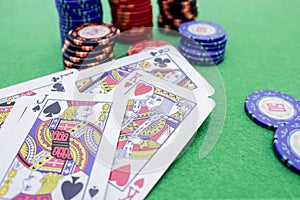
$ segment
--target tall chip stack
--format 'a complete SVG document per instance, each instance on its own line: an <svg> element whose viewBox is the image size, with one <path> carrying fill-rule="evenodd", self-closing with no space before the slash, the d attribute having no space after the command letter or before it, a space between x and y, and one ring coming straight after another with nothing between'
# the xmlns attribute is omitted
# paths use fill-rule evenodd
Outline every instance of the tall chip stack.
<svg viewBox="0 0 300 200"><path fill-rule="evenodd" d="M117 26L121 30L121 34L118 41L126 43L130 43L150 38L152 35L152 29L153 25L152 20L153 15L152 14L152 7L151 0L109 0L110 6L111 7L112 23Z"/></svg>
<svg viewBox="0 0 300 200"><path fill-rule="evenodd" d="M103 19L103 11L102 7L101 0L55 0L56 4L57 12L58 10L60 29L61 43L63 44L64 40L68 34L69 30L73 29L85 23L97 23L101 24Z"/></svg>
<svg viewBox="0 0 300 200"><path fill-rule="evenodd" d="M182 55L188 59L190 63L201 66L209 66L216 65L220 63L224 60L227 41L227 34L224 28L217 24L211 22L203 21L189 21L191 22L186 22L180 25L178 30L181 36L180 42L178 48Z"/></svg>
<svg viewBox="0 0 300 200"><path fill-rule="evenodd" d="M162 32L167 33L171 33L178 30L178 28L181 24L185 22L194 20L197 18L198 14L198 7L197 0L158 0L159 9L160 13L158 16L158 26L163 29L161 29Z"/></svg>
<svg viewBox="0 0 300 200"><path fill-rule="evenodd" d="M62 49L63 56L62 56L65 69L75 68L80 70L95 66L112 60L114 59L113 48L116 41L121 32L114 25L110 24L100 24L88 23L74 29L70 30L65 40L64 45Z"/></svg>

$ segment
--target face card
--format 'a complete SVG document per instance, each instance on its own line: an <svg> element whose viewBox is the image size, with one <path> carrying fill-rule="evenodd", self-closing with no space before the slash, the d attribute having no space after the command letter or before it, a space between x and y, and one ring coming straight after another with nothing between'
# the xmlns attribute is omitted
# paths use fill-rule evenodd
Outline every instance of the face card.
<svg viewBox="0 0 300 200"><path fill-rule="evenodd" d="M151 49L151 50L123 58L100 65L96 67L80 71L78 75L77 81L65 84L69 90L74 90L75 93L95 93L106 94L113 90L119 83L131 73L137 70L142 70L174 84L208 96L212 95L214 93L214 89L210 85L176 49L172 46L165 46L155 50Z"/></svg>
<svg viewBox="0 0 300 200"><path fill-rule="evenodd" d="M67 82L73 81L78 71L71 69L73 70L64 71L46 76L36 79L32 80L12 86L0 90L0 130L3 125L6 119L14 106L16 102L20 97L29 96L33 96L37 94L53 92L54 93L61 93L67 91L62 81L63 79Z"/></svg>
<svg viewBox="0 0 300 200"><path fill-rule="evenodd" d="M75 97L68 92L63 95L54 94L42 96L38 95L28 98L23 98L19 100L11 114L12 117L17 113L22 116L15 131L11 131L6 125L3 130L5 134L0 135L1 146L0 144L0 152L7 152L1 156L0 175L1 180L0 185L0 199L103 199L107 182L110 172L110 168L119 134L122 118L118 111L126 109L126 101L112 102L112 97L108 95L78 95Z"/></svg>
<svg viewBox="0 0 300 200"><path fill-rule="evenodd" d="M123 95L117 90L125 88L125 94L130 94L124 116L122 125L109 180L109 184L106 192L105 199L144 199L148 193L192 137L199 127L207 117L214 107L214 101L205 96L195 96L193 92L184 88L175 85L142 71L135 71L122 81L114 91L114 95L113 99L120 99Z"/></svg>

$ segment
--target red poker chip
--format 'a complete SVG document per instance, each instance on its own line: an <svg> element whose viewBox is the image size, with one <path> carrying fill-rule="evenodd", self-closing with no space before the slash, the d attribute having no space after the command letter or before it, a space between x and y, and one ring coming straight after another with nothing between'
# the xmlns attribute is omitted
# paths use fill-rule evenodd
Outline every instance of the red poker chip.
<svg viewBox="0 0 300 200"><path fill-rule="evenodd" d="M120 28L121 29L125 29L129 27L137 27L144 26L145 24L145 23L149 25L149 26L152 25L152 19L145 19L142 21L133 21L131 20L126 22L122 22L118 23Z"/></svg>
<svg viewBox="0 0 300 200"><path fill-rule="evenodd" d="M118 42L129 43L133 44L134 43L138 41L139 41L151 38L152 34L152 28L146 28L142 29L130 30L122 32L118 40Z"/></svg>
<svg viewBox="0 0 300 200"><path fill-rule="evenodd" d="M146 12L146 10L152 9L152 4L144 4L146 5L136 6L132 9L128 8L113 7L112 6L111 11L117 13L132 12Z"/></svg>
<svg viewBox="0 0 300 200"><path fill-rule="evenodd" d="M118 42L126 44L133 44L140 41L144 40L148 40L152 38L152 33L146 33L148 34L144 34L137 36L127 37L129 36L123 37L118 38Z"/></svg>
<svg viewBox="0 0 300 200"><path fill-rule="evenodd" d="M122 4L118 4L112 3L110 0L109 3L112 8L113 7L117 7L121 9L133 9L141 7L143 7L150 4L151 6L151 1L147 1L135 3Z"/></svg>
<svg viewBox="0 0 300 200"><path fill-rule="evenodd" d="M148 28L150 29L146 29L144 30L139 32L135 31L135 32L131 30L126 31L122 32L123 33L119 36L122 37L139 37L143 35L148 35L146 34L152 33L152 29Z"/></svg>
<svg viewBox="0 0 300 200"><path fill-rule="evenodd" d="M109 2L114 4L121 5L136 4L140 4L141 2L141 0L109 0ZM146 0L146 2L151 2L151 0Z"/></svg>
<svg viewBox="0 0 300 200"><path fill-rule="evenodd" d="M119 12L115 15L118 17L122 17L127 18L134 16L140 16L138 17L145 15L152 15L152 8L150 7L149 9L140 11L126 12Z"/></svg>
<svg viewBox="0 0 300 200"><path fill-rule="evenodd" d="M113 21L114 21L118 23L123 22L135 21L140 22L147 20L152 20L153 17L152 12L151 14L143 16L133 16L133 15L126 17L119 17L117 16L113 17Z"/></svg>
<svg viewBox="0 0 300 200"><path fill-rule="evenodd" d="M111 9L112 19L112 23L122 31L127 31L127 30L136 29L136 26L137 27L146 27L153 26L152 19L153 21L152 7L151 0L142 0L144 1L136 0L109 0L109 2ZM127 33L123 34L123 38L125 37L132 37L132 35L136 36L137 37L143 37L141 36L136 34L135 30L134 33L130 33L130 36L127 36ZM142 30L141 30L136 31L140 34L145 32Z"/></svg>
<svg viewBox="0 0 300 200"><path fill-rule="evenodd" d="M143 25L144 26L131 26L133 27L125 26L119 26L119 28L122 32L123 35L130 34L140 34L146 32L152 31L153 24L151 21L151 23Z"/></svg>
<svg viewBox="0 0 300 200"><path fill-rule="evenodd" d="M166 45L172 45L169 43L164 41L158 40L144 40L140 42L138 42L136 43L131 46L130 47L128 50L128 55L132 55L140 52L147 48L152 47L158 47Z"/></svg>

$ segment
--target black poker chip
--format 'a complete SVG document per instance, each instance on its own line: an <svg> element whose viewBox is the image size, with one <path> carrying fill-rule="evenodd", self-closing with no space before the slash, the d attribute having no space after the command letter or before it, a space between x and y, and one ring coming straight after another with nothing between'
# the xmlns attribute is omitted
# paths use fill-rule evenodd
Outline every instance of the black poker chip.
<svg viewBox="0 0 300 200"><path fill-rule="evenodd" d="M99 55L106 54L110 54L113 50L112 46L107 46L109 47L98 49L97 50L97 46L93 51L87 52L89 51L83 51L73 50L69 48L64 48L62 51L63 54L65 52L71 56L79 57L82 58L91 57L95 57Z"/></svg>
<svg viewBox="0 0 300 200"><path fill-rule="evenodd" d="M65 69L69 69L74 68L80 70L93 67L104 63L107 62L108 62L114 59L113 53L110 55L105 59L100 61L94 62L86 62L86 61L83 63L74 63L68 60L63 58L63 62L64 66Z"/></svg>
<svg viewBox="0 0 300 200"><path fill-rule="evenodd" d="M87 23L73 30L70 30L67 37L69 41L76 45L83 46L90 46L107 45L116 40L120 33L119 29L115 26L111 24L103 24Z"/></svg>
<svg viewBox="0 0 300 200"><path fill-rule="evenodd" d="M84 57L86 58L82 57L78 57L70 55L66 52L64 52L63 55L63 59L67 60L74 63L80 63L78 64L85 63L92 63L101 62L99 61L104 60L112 54L114 53L106 54L107 53L100 54L96 56Z"/></svg>
<svg viewBox="0 0 300 200"><path fill-rule="evenodd" d="M73 30L69 31L68 36L65 40L62 50L62 56L64 67L65 69L74 68L79 69L83 69L95 66L114 59L113 49L116 41L119 35L119 31L114 25L108 24L103 24L87 23L89 24L84 24L78 27Z"/></svg>
<svg viewBox="0 0 300 200"><path fill-rule="evenodd" d="M159 10L160 11L157 19L159 28L165 29L164 32L168 33L173 31L167 31L169 30L173 30L178 31L178 27L183 23L190 21L192 21L196 19L198 15L198 5L196 0L158 0Z"/></svg>

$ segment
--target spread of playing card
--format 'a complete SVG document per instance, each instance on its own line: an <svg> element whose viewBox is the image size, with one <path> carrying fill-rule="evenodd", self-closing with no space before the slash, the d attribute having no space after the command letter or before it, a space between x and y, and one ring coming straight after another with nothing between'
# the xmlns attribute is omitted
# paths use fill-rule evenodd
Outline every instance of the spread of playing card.
<svg viewBox="0 0 300 200"><path fill-rule="evenodd" d="M158 48L152 48L131 56L118 59L95 67L80 71L74 70L68 70L6 88L0 90L0 152L7 152L2 155L0 167L0 199L105 199L109 200L126 199L144 199L151 190L193 137L201 125L215 107L215 102L209 97L214 94L214 89L181 55L173 46L163 46Z"/></svg>

